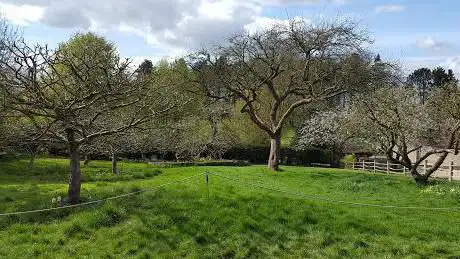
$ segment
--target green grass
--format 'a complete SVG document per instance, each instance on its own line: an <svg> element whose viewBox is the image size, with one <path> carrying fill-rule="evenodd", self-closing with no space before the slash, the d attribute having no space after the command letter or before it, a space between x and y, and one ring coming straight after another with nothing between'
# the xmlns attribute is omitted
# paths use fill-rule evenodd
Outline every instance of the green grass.
<svg viewBox="0 0 460 259"><path fill-rule="evenodd" d="M460 211L435 211L361 207L306 199L295 195L275 192L247 185L254 184L304 194L365 203L431 207L460 207L460 185L456 183L439 182L424 188L418 188L409 178L333 169L282 167L282 172L267 172L263 166L235 167L210 167L158 168L142 163L120 163L120 176L111 175L109 162L94 161L88 166L81 166L84 177L82 196L84 201L97 199L157 186L207 171L218 173L239 181L233 181L210 174L208 199L203 175L181 183L165 186L155 190L97 205L17 216L0 217L0 258L29 258L33 257L52 258L84 257L97 258L175 258L179 257L202 258L397 258L460 258ZM39 159L31 169L26 160L0 162L0 212L8 212L51 207L51 198L66 195L67 160L57 159Z"/></svg>

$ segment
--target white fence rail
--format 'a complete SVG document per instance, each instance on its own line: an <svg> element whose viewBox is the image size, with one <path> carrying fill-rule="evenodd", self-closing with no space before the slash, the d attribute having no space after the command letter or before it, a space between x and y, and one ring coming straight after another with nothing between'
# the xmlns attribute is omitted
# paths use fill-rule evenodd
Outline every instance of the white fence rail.
<svg viewBox="0 0 460 259"><path fill-rule="evenodd" d="M370 171L390 174L394 174L409 175L409 170L405 167L399 164L395 164L387 162L385 163L381 163L374 161L359 161L350 164L349 166L354 170ZM440 166L432 176L430 176L434 178L447 179L450 181L455 180L460 180L460 165L456 166L452 161L450 164L446 166L447 165ZM418 166L420 171L424 172L433 166L425 161L424 165Z"/></svg>

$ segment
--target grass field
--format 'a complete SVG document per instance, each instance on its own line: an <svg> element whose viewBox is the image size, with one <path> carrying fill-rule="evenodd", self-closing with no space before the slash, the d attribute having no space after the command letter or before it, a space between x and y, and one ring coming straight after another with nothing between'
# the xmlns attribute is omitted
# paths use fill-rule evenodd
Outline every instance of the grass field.
<svg viewBox="0 0 460 259"><path fill-rule="evenodd" d="M456 183L439 182L424 188L417 188L410 179L400 176L377 175L343 170L294 167L282 167L282 172L267 172L263 166L237 167L212 167L158 168L142 163L120 163L121 176L111 175L109 162L92 161L89 166L82 166L83 177L82 200L87 201L150 188L199 174L183 182L169 185L150 191L95 205L25 215L0 217L0 258L29 258L33 257L52 258L82 257L101 258L175 258L180 257L203 258L383 258L460 258L460 210L442 211L354 206L349 204L326 202L322 198L353 202L402 206L441 207L460 207L460 185ZM65 196L68 165L65 159L39 159L31 169L27 160L12 160L0 162L0 213L52 207L52 197ZM206 170L226 177L209 174L209 199L203 175ZM291 193L277 192L257 186L286 191ZM316 199L308 198L304 195L316 195Z"/></svg>

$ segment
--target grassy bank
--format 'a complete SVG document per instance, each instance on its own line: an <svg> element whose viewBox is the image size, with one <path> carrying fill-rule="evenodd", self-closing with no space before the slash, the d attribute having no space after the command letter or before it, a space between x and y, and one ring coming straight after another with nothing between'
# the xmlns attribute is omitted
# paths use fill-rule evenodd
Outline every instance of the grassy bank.
<svg viewBox="0 0 460 259"><path fill-rule="evenodd" d="M352 202L399 206L442 207L460 207L460 184L440 183L420 189L407 178L400 176L375 175L343 170L293 167L284 167L282 172L267 172L263 166L235 167L205 167L157 168L143 163L120 163L120 176L111 175L109 162L94 161L88 166L82 166L84 180L82 194L84 202L153 187L151 191L91 206L0 218L0 258L36 257L53 258L78 257L101 257L116 258L132 256L140 258L159 257L225 258L318 257L330 258L349 257L353 258L448 257L460 256L460 210L438 211L356 206L324 201L324 198ZM55 159L40 159L30 168L27 160L0 162L0 212L7 212L52 207L52 197L66 196L67 160ZM207 170L226 177L210 174L208 199L203 173ZM199 175L186 181L154 189L158 186L192 176ZM269 189L286 191L277 192Z"/></svg>

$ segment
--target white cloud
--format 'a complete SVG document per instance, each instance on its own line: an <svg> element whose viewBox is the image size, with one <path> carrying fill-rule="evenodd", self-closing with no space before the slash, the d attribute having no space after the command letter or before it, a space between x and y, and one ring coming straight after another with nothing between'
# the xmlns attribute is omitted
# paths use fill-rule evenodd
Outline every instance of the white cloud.
<svg viewBox="0 0 460 259"><path fill-rule="evenodd" d="M231 0L215 1L203 0L205 1L202 1L198 8L198 13L202 16L206 17L210 19L223 20L232 20L233 16L233 15L232 11L235 6L236 2Z"/></svg>
<svg viewBox="0 0 460 259"><path fill-rule="evenodd" d="M446 60L440 64L443 67L447 69L452 69L454 73L455 73L457 78L460 78L460 56L455 56L457 57L451 57Z"/></svg>
<svg viewBox="0 0 460 259"><path fill-rule="evenodd" d="M153 45L157 48L174 52L198 48L222 42L230 36L245 30L254 31L267 28L277 23L285 23L289 21L275 19L262 16L263 7L268 5L299 4L332 4L337 5L345 3L349 0L128 0L13 0L0 0L3 9L8 19L22 25L38 22L53 27L70 29L87 30L103 32L113 30L135 35L144 39L146 43Z"/></svg>
<svg viewBox="0 0 460 259"><path fill-rule="evenodd" d="M449 57L439 56L421 56L419 57L406 57L401 60L401 61L404 71L407 75L408 74L414 71L413 70L423 67L432 68L438 66L445 60Z"/></svg>
<svg viewBox="0 0 460 259"><path fill-rule="evenodd" d="M447 70L448 69L452 69L455 74L457 78L460 78L460 56L423 56L419 57L407 57L401 60L405 74L408 74L412 72L416 69L423 67L426 67L431 69L440 66Z"/></svg>
<svg viewBox="0 0 460 259"><path fill-rule="evenodd" d="M245 30L249 32L251 34L255 33L259 31L263 31L277 24L284 23L284 20L282 20L266 17L256 17L253 22L249 23L244 26Z"/></svg>
<svg viewBox="0 0 460 259"><path fill-rule="evenodd" d="M266 17L259 16L254 18L254 21L244 26L245 30L251 34L262 31L266 30L276 25L288 25L291 20L291 19L278 19ZM292 20L297 21L303 21L310 24L310 20L303 17L297 16L293 18L292 17Z"/></svg>
<svg viewBox="0 0 460 259"><path fill-rule="evenodd" d="M143 38L146 40L147 44L154 45L160 44L160 43L153 33L151 32L149 27L143 28L137 28L133 26L126 24L122 23L118 26L118 30L122 32L135 35Z"/></svg>
<svg viewBox="0 0 460 259"><path fill-rule="evenodd" d="M375 8L375 11L378 13L387 13L402 12L406 10L406 6L400 5L380 5Z"/></svg>
<svg viewBox="0 0 460 259"><path fill-rule="evenodd" d="M0 3L0 11L5 18L14 24L18 25L23 26L29 25L31 23L36 22L42 19L45 10L43 7L32 5L27 4L17 5L6 3Z"/></svg>
<svg viewBox="0 0 460 259"><path fill-rule="evenodd" d="M221 41L231 35L244 30L246 24L253 22L254 18L259 16L262 11L260 0L175 0L101 0L97 1L89 0L81 0L77 1L71 0L0 0L7 3L3 4L7 9L8 18L22 24L39 21L44 24L54 27L84 30L119 30L127 33L131 33L144 38L148 44L177 48L195 48ZM36 15L29 15L32 13L39 13Z"/></svg>
<svg viewBox="0 0 460 259"><path fill-rule="evenodd" d="M443 41L439 41L434 38L429 36L425 36L416 40L416 45L418 48L436 50L440 50L447 46L448 45L447 42Z"/></svg>
<svg viewBox="0 0 460 259"><path fill-rule="evenodd" d="M169 62L172 62L178 58L178 57L166 54L163 55L159 54L161 55L147 56L140 56L130 57L131 62L131 66L132 68L136 68L145 60L150 60L155 66L159 62L163 60L165 60Z"/></svg>
<svg viewBox="0 0 460 259"><path fill-rule="evenodd" d="M328 3L336 5L343 5L349 2L351 0L254 0L252 1L260 4L275 5L298 4L321 4Z"/></svg>

